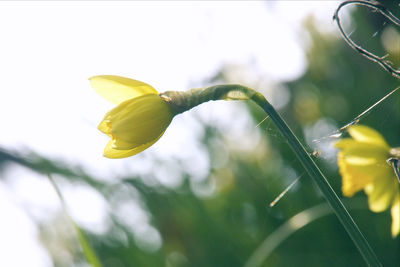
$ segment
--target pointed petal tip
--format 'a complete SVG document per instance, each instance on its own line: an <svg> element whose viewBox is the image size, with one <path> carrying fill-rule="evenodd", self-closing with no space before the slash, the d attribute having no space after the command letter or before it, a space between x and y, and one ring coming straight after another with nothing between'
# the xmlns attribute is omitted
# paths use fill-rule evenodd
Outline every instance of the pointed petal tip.
<svg viewBox="0 0 400 267"><path fill-rule="evenodd" d="M93 75L95 76L91 76L87 79L90 81L91 81L98 78L104 77L106 75Z"/></svg>
<svg viewBox="0 0 400 267"><path fill-rule="evenodd" d="M149 94L153 94L158 95L158 92L151 86L143 82L136 80L120 76L114 75L97 75L89 78L90 83L94 90L101 96L110 102L117 105L129 99Z"/></svg>

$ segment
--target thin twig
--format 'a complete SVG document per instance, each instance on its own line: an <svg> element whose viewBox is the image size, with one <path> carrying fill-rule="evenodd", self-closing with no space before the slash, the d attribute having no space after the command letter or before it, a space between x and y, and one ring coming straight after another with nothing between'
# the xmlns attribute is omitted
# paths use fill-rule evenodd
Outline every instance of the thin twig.
<svg viewBox="0 0 400 267"><path fill-rule="evenodd" d="M352 126L358 123L362 119L367 116L370 112L386 99L398 90L400 89L400 86L394 89L387 94L368 108L351 120L351 121L340 128L336 130L332 133L325 137L320 138L312 140L312 142L316 142L317 143L327 139L333 139L339 138L341 137L343 132L348 129L348 127Z"/></svg>
<svg viewBox="0 0 400 267"><path fill-rule="evenodd" d="M395 25L400 27L400 20L395 16L385 7L381 4L377 2L373 1L363 0L349 0L341 3L336 10L332 19L336 20L339 30L341 34L349 46L370 60L377 63L381 66L393 76L400 79L400 70L396 69L391 66L391 61L385 60L386 56L381 57L374 54L368 51L355 43L345 32L342 27L339 16L339 10L346 5L351 4L355 4L359 5L366 6L373 9L384 16Z"/></svg>
<svg viewBox="0 0 400 267"><path fill-rule="evenodd" d="M360 114L354 118L351 122L340 128L339 131L341 132L348 128L349 127L359 122L361 119L362 118L369 114L373 108L374 108L391 95L399 89L400 89L400 86L394 89L390 92L375 103L365 110Z"/></svg>
<svg viewBox="0 0 400 267"><path fill-rule="evenodd" d="M270 208L274 207L276 204L288 191L299 181L303 174L302 174L299 176L287 186L287 188L278 195L269 205Z"/></svg>
<svg viewBox="0 0 400 267"><path fill-rule="evenodd" d="M391 157L392 158L390 158L386 161L393 166L394 172L400 184L400 170L399 172L400 166L399 159Z"/></svg>

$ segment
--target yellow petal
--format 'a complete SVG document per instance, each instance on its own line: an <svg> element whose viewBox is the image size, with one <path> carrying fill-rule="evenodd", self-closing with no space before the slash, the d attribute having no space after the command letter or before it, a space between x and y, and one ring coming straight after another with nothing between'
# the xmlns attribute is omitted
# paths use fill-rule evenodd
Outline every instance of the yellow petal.
<svg viewBox="0 0 400 267"><path fill-rule="evenodd" d="M158 94L158 92L151 86L143 82L123 77L110 75L101 75L97 76L94 76L89 79L92 86L97 93L110 102L117 105L126 100L140 96L148 94Z"/></svg>
<svg viewBox="0 0 400 267"><path fill-rule="evenodd" d="M108 135L110 134L111 128L111 124L109 120L103 119L100 123L97 128L102 132Z"/></svg>
<svg viewBox="0 0 400 267"><path fill-rule="evenodd" d="M103 119L103 121L99 124L98 129L102 131L103 132L107 131L110 126L111 129L111 120L115 120L119 118L120 116L124 116L124 114L126 114L127 107L131 104L132 100L133 99L129 99L123 102L122 102L112 109L106 113Z"/></svg>
<svg viewBox="0 0 400 267"><path fill-rule="evenodd" d="M123 158L132 156L137 154L143 151L148 148L152 145L157 141L159 140L163 133L159 136L159 137L152 141L129 150L120 150L114 149L112 148L113 142L113 140L110 140L106 146L104 150L104 154L103 155L108 158L115 159Z"/></svg>
<svg viewBox="0 0 400 267"><path fill-rule="evenodd" d="M389 146L386 142L382 135L373 129L369 127L362 125L356 125L349 127L348 131L351 136L357 141L376 145L388 150L389 150Z"/></svg>
<svg viewBox="0 0 400 267"><path fill-rule="evenodd" d="M390 171L390 166L385 162L388 156L387 151L380 147L373 144L363 143L347 138L336 143L335 146L341 149L338 153L338 164L342 179L342 191L344 196L350 197L375 180L380 178L383 176L387 176Z"/></svg>
<svg viewBox="0 0 400 267"><path fill-rule="evenodd" d="M339 148L343 153L347 161L355 165L369 165L373 163L381 164L386 166L386 161L389 156L389 149L385 149L381 146L371 143L366 143L353 140L354 139L345 138L335 143L335 147Z"/></svg>
<svg viewBox="0 0 400 267"><path fill-rule="evenodd" d="M391 215L392 219L391 232L393 237L396 237L400 232L400 192L398 192L393 202L391 209Z"/></svg>
<svg viewBox="0 0 400 267"><path fill-rule="evenodd" d="M129 150L139 146L139 144L135 144L121 140L122 139L115 138L115 136L112 136L113 143L111 148L113 149L120 150Z"/></svg>
<svg viewBox="0 0 400 267"><path fill-rule="evenodd" d="M397 190L398 184L396 180L390 175L393 174L389 172L388 174L376 179L370 184L366 186L364 190L368 196L368 202L370 210L376 212L380 212L388 208L388 207L392 201L395 194Z"/></svg>
<svg viewBox="0 0 400 267"><path fill-rule="evenodd" d="M342 150L345 149L355 143L357 143L357 141L356 141L351 138L344 138L334 143L334 147L335 147Z"/></svg>
<svg viewBox="0 0 400 267"><path fill-rule="evenodd" d="M157 95L147 95L129 100L119 104L125 106L121 111L114 114L110 113L111 114L109 118L112 125L111 133L117 138L129 143L136 144L144 144L160 136L160 134L164 132L170 123L174 115L168 104Z"/></svg>
<svg viewBox="0 0 400 267"><path fill-rule="evenodd" d="M338 164L340 173L342 177L342 191L344 196L349 197L353 196L357 192L363 189L367 185L373 181L375 177L379 177L380 174L375 172L380 168L377 169L375 165L369 166L362 166L349 164L346 160L343 152L341 150L338 154Z"/></svg>

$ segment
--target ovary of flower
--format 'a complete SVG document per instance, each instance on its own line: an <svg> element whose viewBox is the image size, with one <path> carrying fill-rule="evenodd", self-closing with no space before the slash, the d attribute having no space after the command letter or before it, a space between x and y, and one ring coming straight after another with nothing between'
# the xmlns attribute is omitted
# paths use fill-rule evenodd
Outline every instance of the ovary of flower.
<svg viewBox="0 0 400 267"><path fill-rule="evenodd" d="M159 96L157 91L148 84L135 80L117 76L107 75L93 76L89 79L92 86L98 94L117 106L106 114L97 128L111 138L104 150L104 156L110 158L122 158L132 156L146 149L155 143L161 137L172 120L175 114L168 104Z"/></svg>
<svg viewBox="0 0 400 267"><path fill-rule="evenodd" d="M338 162L339 170L342 176L342 191L344 196L351 197L357 192L363 189L368 197L368 202L370 210L377 212L385 210L391 205L392 225L391 231L393 236L397 236L400 232L400 196L399 185L392 168L385 162L390 156L390 147L379 133L369 127L361 125L355 125L348 128L348 132L352 138L344 138L336 143L335 147L339 149L338 156Z"/></svg>

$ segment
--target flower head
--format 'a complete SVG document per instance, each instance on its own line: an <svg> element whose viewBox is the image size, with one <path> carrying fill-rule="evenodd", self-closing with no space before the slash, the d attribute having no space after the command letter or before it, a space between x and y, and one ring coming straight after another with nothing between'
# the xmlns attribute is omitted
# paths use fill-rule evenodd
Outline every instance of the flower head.
<svg viewBox="0 0 400 267"><path fill-rule="evenodd" d="M169 104L161 98L156 90L148 84L135 80L118 76L106 75L90 77L91 84L95 91L109 101L117 106L106 114L98 126L99 130L108 135L111 139L106 146L104 150L104 156L110 158L122 158L132 156L146 149L155 143L163 134L176 113L171 108Z"/></svg>
<svg viewBox="0 0 400 267"><path fill-rule="evenodd" d="M376 131L366 126L359 125L355 125L348 128L348 132L352 138L345 138L337 142L335 145L339 150L338 155L338 162L339 170L342 176L342 191L344 196L351 197L357 192L363 189L368 197L369 209L375 212L380 212L385 210L391 205L392 224L391 231L393 236L400 234L400 196L399 185L392 168L387 164L386 160L392 156L391 149L382 136Z"/></svg>

